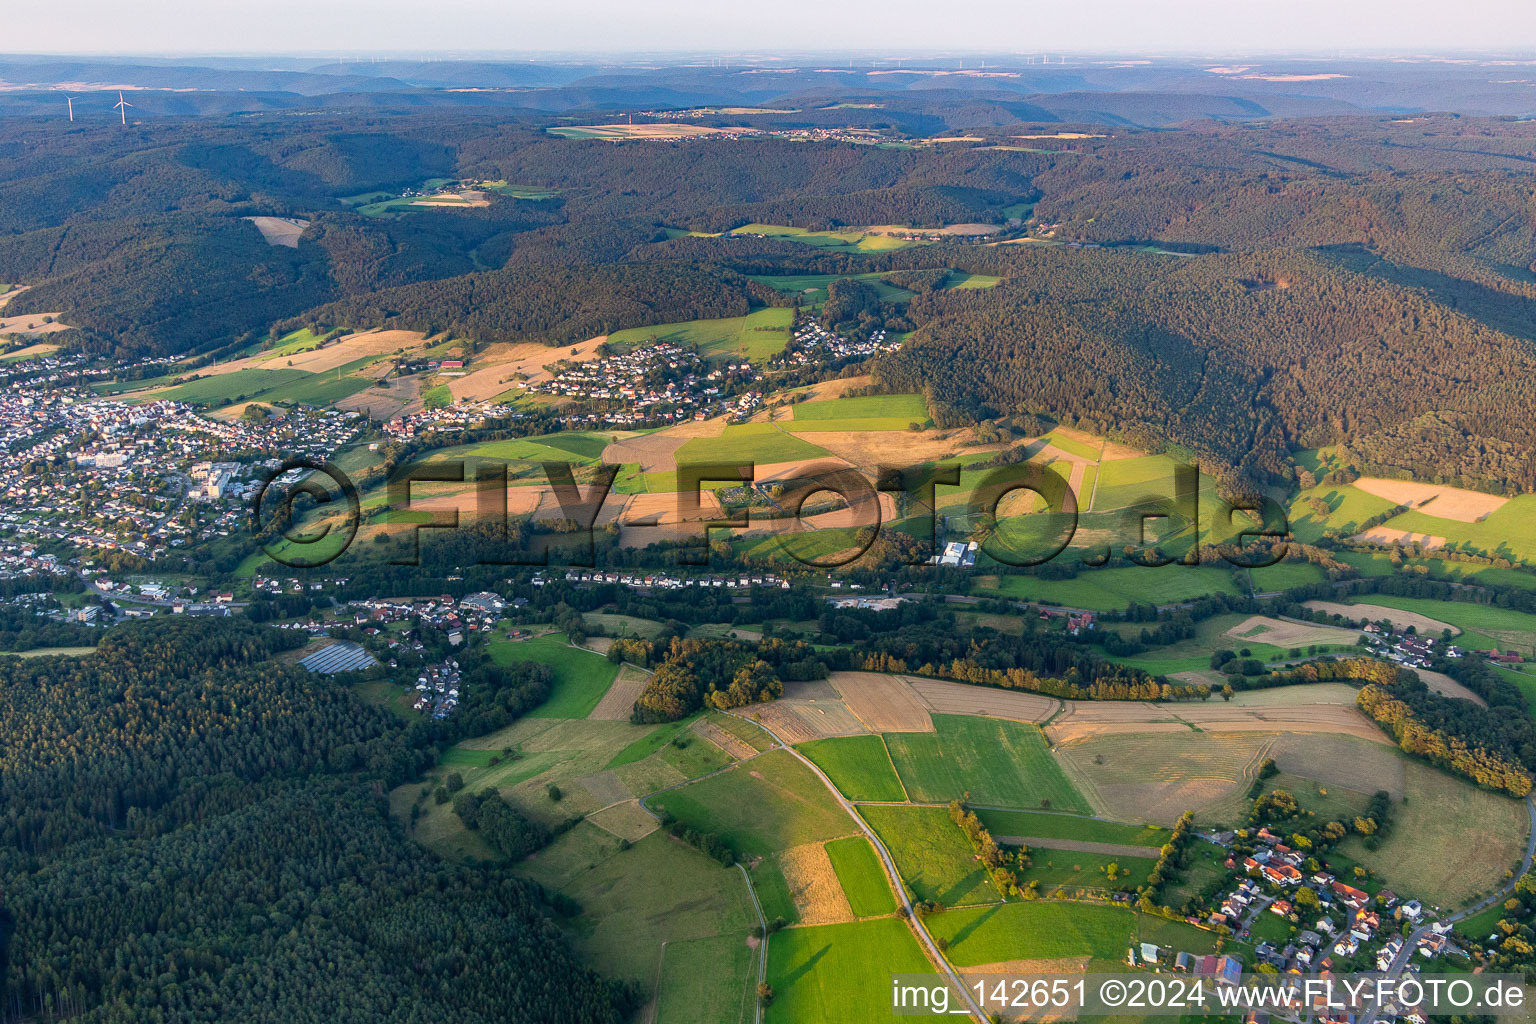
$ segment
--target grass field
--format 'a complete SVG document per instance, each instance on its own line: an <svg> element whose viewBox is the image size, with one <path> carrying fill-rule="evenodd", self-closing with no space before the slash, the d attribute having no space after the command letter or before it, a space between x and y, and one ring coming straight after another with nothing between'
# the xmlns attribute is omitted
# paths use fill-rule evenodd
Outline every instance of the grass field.
<svg viewBox="0 0 1536 1024"><path fill-rule="evenodd" d="M806 843L849 835L856 829L815 774L786 751L771 751L726 772L667 793L652 802L652 810L664 810L698 830L718 834L739 854L760 856Z"/></svg>
<svg viewBox="0 0 1536 1024"><path fill-rule="evenodd" d="M999 902L1002 898L977 861L967 838L949 818L947 810L942 808L880 805L865 805L860 811L890 852L903 879L919 900L935 900L947 906Z"/></svg>
<svg viewBox="0 0 1536 1024"><path fill-rule="evenodd" d="M701 357L712 360L744 359L759 364L783 350L789 341L794 310L775 307L755 311L743 317L700 320L627 329L609 334L609 344L620 349L649 343L652 338L696 349Z"/></svg>
<svg viewBox="0 0 1536 1024"><path fill-rule="evenodd" d="M1271 593L1319 583L1325 581L1326 575L1321 567L1310 563L1287 560L1274 565L1250 570L1256 591L1260 593Z"/></svg>
<svg viewBox="0 0 1536 1024"><path fill-rule="evenodd" d="M1114 611L1126 609L1133 601L1166 604L1186 602L1210 594L1239 595L1229 569L1213 566L1168 565L1159 567L1082 568L1074 578L1065 580L1043 580L1033 576L1015 575L976 578L977 592L1098 611Z"/></svg>
<svg viewBox="0 0 1536 1024"><path fill-rule="evenodd" d="M884 870L872 845L865 836L850 836L827 843L825 848L838 879L854 913L861 917L880 916L894 912L896 904Z"/></svg>
<svg viewBox="0 0 1536 1024"><path fill-rule="evenodd" d="M1036 901L954 910L927 919L931 933L949 941L948 957L955 965L968 967L1013 960L1072 958L1122 959L1136 927L1136 915L1129 909L1102 904Z"/></svg>
<svg viewBox="0 0 1536 1024"><path fill-rule="evenodd" d="M1326 533L1348 536L1357 532L1361 523L1394 507L1391 501L1368 493L1351 485L1321 485L1301 492L1293 502L1288 513L1292 531L1296 539L1304 543L1314 543ZM1322 517L1312 509L1310 502L1312 498L1319 498L1329 506L1330 512Z"/></svg>
<svg viewBox="0 0 1536 1024"><path fill-rule="evenodd" d="M855 421L872 420L900 421L904 426L912 421L926 425L931 422L924 397L917 394L897 394L853 397L804 402L792 406L795 424L837 421L842 429L854 430L861 429Z"/></svg>
<svg viewBox="0 0 1536 1024"><path fill-rule="evenodd" d="M892 733L885 737L898 773L913 801L944 802L969 795L972 803L1025 809L1045 807L1088 813L1089 807L1053 759L1038 727L1010 721L969 716L933 715L935 733Z"/></svg>
<svg viewBox="0 0 1536 1024"><path fill-rule="evenodd" d="M733 229L732 234L760 234L770 238L794 242L832 251L857 252L878 252L904 248L917 243L882 233L870 233L857 228L838 231L813 231L801 228L779 225L755 223Z"/></svg>
<svg viewBox="0 0 1536 1024"><path fill-rule="evenodd" d="M583 959L609 977L637 980L649 991L661 964L663 988L667 983L662 944L672 944L719 936L745 946L747 930L757 920L745 882L737 869L722 869L718 863L657 831L625 850L582 831L590 825L573 830L520 866L519 871L578 900L585 910L565 925ZM755 971L738 972L741 964L732 957L717 984L701 982L698 991L719 1006L730 1007L734 994L755 980Z"/></svg>
<svg viewBox="0 0 1536 1024"><path fill-rule="evenodd" d="M818 740L802 744L798 749L820 767L849 800L904 801L907 795L892 765L883 739L878 734Z"/></svg>
<svg viewBox="0 0 1536 1024"><path fill-rule="evenodd" d="M599 702L617 675L618 667L600 655L571 647L564 634L548 634L531 640L515 641L492 641L489 652L496 664L505 666L530 661L549 666L554 674L554 684L549 698L527 716L535 718L585 718Z"/></svg>
<svg viewBox="0 0 1536 1024"><path fill-rule="evenodd" d="M790 929L774 934L769 945L768 982L774 991L774 1000L765 1013L766 1024L884 1024L891 1019L891 974L896 973L925 973L933 971L905 922L894 917L852 923ZM902 1017L906 1020L937 1021L950 1018L937 1015Z"/></svg>
<svg viewBox="0 0 1536 1024"><path fill-rule="evenodd" d="M1094 889L1110 891L1133 890L1145 884L1156 862L1156 850L1148 850L1150 857L1132 857L1045 848L1030 848L1031 866L1017 874L1021 884L1038 883L1041 894L1048 895L1058 886L1069 891L1073 889ZM1109 879L1108 870L1112 866L1115 870L1115 879Z"/></svg>
<svg viewBox="0 0 1536 1024"><path fill-rule="evenodd" d="M802 275L780 276L754 275L752 279L769 286L780 292L800 295L804 301L814 305L825 300L827 287L831 282L845 278L864 282L875 289L881 301L895 303L906 302L912 298L912 293L887 282L880 273L852 275Z"/></svg>
<svg viewBox="0 0 1536 1024"><path fill-rule="evenodd" d="M1366 851L1358 837L1351 836L1338 846L1339 852L1366 865L1387 885L1443 908L1456 907L1499 884L1507 871L1518 866L1529 830L1529 818L1522 802L1481 790L1432 767L1404 758L1406 800L1393 802L1393 827L1376 851Z"/></svg>
<svg viewBox="0 0 1536 1024"><path fill-rule="evenodd" d="M1003 835L1148 847L1155 850L1168 840L1169 830L1156 826L1127 824L1065 814L1025 811L983 810L976 812L993 835Z"/></svg>
<svg viewBox="0 0 1536 1024"><path fill-rule="evenodd" d="M727 426L720 436L695 438L688 441L676 452L675 459L679 466L721 463L732 464L769 464L825 457L828 453L824 449L783 431L773 423L746 423Z"/></svg>
<svg viewBox="0 0 1536 1024"><path fill-rule="evenodd" d="M665 946L657 995L656 1018L657 1024L748 1024L755 1019L756 954L740 933L671 942Z"/></svg>
<svg viewBox="0 0 1536 1024"><path fill-rule="evenodd" d="M1444 537L1450 546L1465 548L1493 556L1502 556L1518 562L1536 563L1536 495L1525 494L1516 496L1478 522L1466 522L1436 517L1423 511L1410 511L1395 517L1384 524L1387 528Z"/></svg>

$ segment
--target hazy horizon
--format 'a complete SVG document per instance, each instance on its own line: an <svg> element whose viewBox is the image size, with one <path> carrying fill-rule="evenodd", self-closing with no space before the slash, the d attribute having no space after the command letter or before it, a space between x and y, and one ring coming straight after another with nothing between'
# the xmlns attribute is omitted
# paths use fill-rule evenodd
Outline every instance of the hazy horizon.
<svg viewBox="0 0 1536 1024"><path fill-rule="evenodd" d="M643 8L610 0L586 0L557 8L529 5L493 7L476 0L446 0L426 13L403 0L306 2L279 0L233 14L238 29L209 19L207 6L187 0L164 0L131 9L97 0L62 7L28 6L8 15L5 52L22 55L259 57L327 55L478 57L613 55L687 56L714 53L765 56L784 53L892 55L1030 55L1056 50L1084 55L1160 55L1169 58L1234 55L1308 57L1536 53L1536 18L1517 0L1468 0L1452 10L1440 4L1361 0L1348 4L1309 0L1266 10L1208 0L1175 0L1154 6L1129 0L1095 0L1067 9L1024 10L997 0L976 0L955 17L912 2L883 3L861 0L834 6L803 0L780 0L767 18L737 10L675 2Z"/></svg>

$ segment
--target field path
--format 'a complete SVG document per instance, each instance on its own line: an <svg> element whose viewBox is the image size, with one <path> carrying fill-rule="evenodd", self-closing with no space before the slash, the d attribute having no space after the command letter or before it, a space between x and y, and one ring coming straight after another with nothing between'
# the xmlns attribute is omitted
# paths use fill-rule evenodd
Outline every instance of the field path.
<svg viewBox="0 0 1536 1024"><path fill-rule="evenodd" d="M904 919L921 940L929 960L941 968L976 1020L985 1022L988 1018L954 968L939 950L921 918L915 913L907 891L890 853L877 834L857 812L853 804L845 798L829 778L815 763L775 735L784 749L810 770L823 784L837 803L856 823L875 849L883 864L890 884L906 912ZM772 735L772 730L757 723Z"/></svg>

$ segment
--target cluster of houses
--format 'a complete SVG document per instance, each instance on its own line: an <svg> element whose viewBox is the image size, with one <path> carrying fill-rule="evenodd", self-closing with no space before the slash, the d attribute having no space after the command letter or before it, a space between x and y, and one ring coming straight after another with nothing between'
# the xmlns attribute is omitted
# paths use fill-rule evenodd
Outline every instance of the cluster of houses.
<svg viewBox="0 0 1536 1024"><path fill-rule="evenodd" d="M451 716L459 704L460 690L460 669L457 661L450 658L440 664L421 670L414 688L418 696L412 705L414 710L440 720Z"/></svg>
<svg viewBox="0 0 1536 1024"><path fill-rule="evenodd" d="M668 341L653 341L629 351L564 367L549 380L525 385L531 391L579 401L613 403L615 407L600 414L599 419L609 425L623 426L706 418L724 413L740 417L750 414L762 401L759 391L742 391L758 379L758 372L746 361L710 366L696 353Z"/></svg>
<svg viewBox="0 0 1536 1024"><path fill-rule="evenodd" d="M491 420L509 418L515 419L522 418L520 413L509 413L504 405L491 401L465 401L397 416L384 423L382 428L386 438L392 441L405 441L427 433L438 432L451 433L482 425Z"/></svg>
<svg viewBox="0 0 1536 1024"><path fill-rule="evenodd" d="M1226 867L1246 873L1208 917L1208 924L1223 925L1245 935L1259 914L1267 911L1286 919L1302 914L1301 901L1294 895L1305 885L1315 897L1319 917L1281 948L1264 941L1255 946L1256 962L1269 964L1282 973L1333 970L1335 959L1354 960L1377 943L1374 959L1378 970L1387 971L1398 959L1404 944L1395 927L1403 922L1418 924L1425 908L1416 900L1401 901L1388 889L1374 895L1338 880L1326 870L1304 873L1305 858L1266 827L1257 832L1258 846L1250 855L1228 857ZM1450 924L1437 923L1417 941L1416 951L1428 960L1448 951Z"/></svg>
<svg viewBox="0 0 1536 1024"><path fill-rule="evenodd" d="M1069 634L1075 636L1083 632L1094 629L1096 624L1096 614L1092 611L1055 608L1042 605L1039 609L1039 619L1047 621L1059 617L1064 617L1066 621L1066 629Z"/></svg>
<svg viewBox="0 0 1536 1024"><path fill-rule="evenodd" d="M845 338L824 326L817 319L809 319L795 325L792 349L784 356L790 365L801 365L848 358L865 358L881 353L895 351L902 347L899 340L889 339L885 328L877 329L867 340L857 341Z"/></svg>
<svg viewBox="0 0 1536 1024"><path fill-rule="evenodd" d="M773 573L756 573L733 576L708 575L704 576L680 576L662 572L614 572L570 570L563 575L566 582L592 584L615 584L639 590L679 590L691 587L706 588L744 589L754 587L772 587L790 590L790 581ZM530 580L534 586L545 586L551 578L548 573L541 571Z"/></svg>
<svg viewBox="0 0 1536 1024"><path fill-rule="evenodd" d="M1366 646L1379 655L1396 663L1415 668L1430 668L1432 657L1439 656L1455 659L1463 656L1462 649L1446 640L1399 630L1390 626L1385 627L1376 623L1367 623L1363 628Z"/></svg>

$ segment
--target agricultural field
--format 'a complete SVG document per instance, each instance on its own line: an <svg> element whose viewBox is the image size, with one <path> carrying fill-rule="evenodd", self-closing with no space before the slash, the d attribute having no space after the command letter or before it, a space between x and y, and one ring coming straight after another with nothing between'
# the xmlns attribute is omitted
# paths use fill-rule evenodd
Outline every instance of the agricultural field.
<svg viewBox="0 0 1536 1024"><path fill-rule="evenodd" d="M664 947L655 1009L657 1024L751 1024L755 1019L756 993L755 989L757 953L742 933L668 942Z"/></svg>
<svg viewBox="0 0 1536 1024"><path fill-rule="evenodd" d="M935 733L891 733L885 738L900 778L914 801L944 802L970 794L970 801L981 805L1087 811L1089 807L1052 758L1039 728L1022 723L966 716L934 715Z"/></svg>
<svg viewBox="0 0 1536 1024"><path fill-rule="evenodd" d="M719 949L731 942L746 948L749 928L757 921L745 880L737 869L728 869L659 831L622 850L606 844L595 848L575 829L521 865L519 871L579 901L585 912L566 921L566 930L587 961L614 978L633 979L648 987L654 985L661 967L661 988L673 987L670 999L681 999L679 971L667 972L674 944L720 937ZM693 979L691 990L726 1012L719 1020L733 1020L728 1008L740 1005L740 992L756 984L755 956L744 960L728 954L713 972L715 979ZM684 957L673 964L680 969L691 959L684 948Z"/></svg>
<svg viewBox="0 0 1536 1024"><path fill-rule="evenodd" d="M873 847L865 836L857 835L827 842L824 848L854 914L860 917L881 916L895 912L896 902L883 867Z"/></svg>
<svg viewBox="0 0 1536 1024"><path fill-rule="evenodd" d="M1163 604L1181 603L1211 594L1225 594L1236 596L1240 593L1230 569L1214 566L1186 566L1177 564L1151 568L1137 566L1110 568L1082 567L1074 578L1063 580L1046 580L1026 575L980 576L975 581L975 592L1096 611L1120 611L1137 602Z"/></svg>
<svg viewBox="0 0 1536 1024"><path fill-rule="evenodd" d="M614 681L619 668L600 655L571 646L565 634L548 634L528 640L493 640L489 649L493 661L502 666L531 661L549 666L555 675L550 698L528 715L534 718L585 718L591 714Z"/></svg>
<svg viewBox="0 0 1536 1024"><path fill-rule="evenodd" d="M1066 814L1029 811L979 810L978 815L992 834L1054 840L1142 847L1155 851L1168 839L1169 831L1159 826L1128 824Z"/></svg>
<svg viewBox="0 0 1536 1024"><path fill-rule="evenodd" d="M1122 960L1136 928L1136 915L1130 909L1103 904L1042 901L1028 901L1011 904L952 910L928 918L927 923L933 936L949 941L948 957L956 966L970 967L1010 961L1077 958L1082 959Z"/></svg>
<svg viewBox="0 0 1536 1024"><path fill-rule="evenodd" d="M1339 628L1302 625L1236 613L1213 616L1196 624L1195 636L1170 645L1153 647L1134 657L1113 659L1156 675L1210 671L1210 656L1217 650L1248 651L1248 656L1267 662L1289 658L1291 650L1317 646L1322 650L1348 649L1353 646L1359 633ZM1102 628L1118 630L1122 636L1133 637L1140 633L1140 624L1104 624Z"/></svg>
<svg viewBox="0 0 1536 1024"><path fill-rule="evenodd" d="M803 844L852 834L856 828L813 772L785 751L770 751L726 772L663 794L650 803L653 811L663 810L698 830L718 835L741 855L762 856Z"/></svg>
<svg viewBox="0 0 1536 1024"><path fill-rule="evenodd" d="M820 249L847 252L880 252L904 248L917 243L876 230L861 228L827 231L817 231L781 225L752 223L732 230L729 234L746 235L760 235L778 240L795 242Z"/></svg>
<svg viewBox="0 0 1536 1024"><path fill-rule="evenodd" d="M784 431L774 423L746 423L728 425L719 436L693 438L678 449L675 458L678 465L737 464L754 463L758 466L827 457L828 453L824 449Z"/></svg>
<svg viewBox="0 0 1536 1024"><path fill-rule="evenodd" d="M1529 832L1529 814L1521 801L1485 791L1427 765L1401 757L1405 781L1402 797L1393 801L1391 830L1376 851L1367 851L1358 837L1350 837L1340 844L1339 852L1369 867L1385 885L1418 895L1428 903L1446 909L1463 905L1502 882L1506 872L1519 866Z"/></svg>
<svg viewBox="0 0 1536 1024"><path fill-rule="evenodd" d="M745 360L759 365L787 347L794 311L788 308L774 307L757 310L743 317L702 320L625 329L610 334L607 339L610 346L622 350L649 343L654 339L696 349L703 358L715 361Z"/></svg>
<svg viewBox="0 0 1536 1024"><path fill-rule="evenodd" d="M814 306L825 300L827 287L831 282L842 279L858 280L874 287L881 302L902 303L912 298L912 293L887 282L882 274L878 273L843 275L820 274L783 276L755 275L752 279L784 293L801 295L803 301Z"/></svg>
<svg viewBox="0 0 1536 1024"><path fill-rule="evenodd" d="M817 740L800 745L799 750L825 772L846 798L857 801L906 801L907 795L893 767L883 739L878 734Z"/></svg>
<svg viewBox="0 0 1536 1024"><path fill-rule="evenodd" d="M1031 865L1018 873L1020 884L1038 883L1040 894L1048 896L1059 889L1068 894L1077 889L1091 889L1107 891L1132 890L1145 884L1157 860L1155 850L1147 850L1153 856L1133 857L1118 853L1103 853L1030 846Z"/></svg>
<svg viewBox="0 0 1536 1024"><path fill-rule="evenodd" d="M774 990L774 1002L765 1010L765 1024L884 1024L891 1019L890 976L894 973L926 973L933 970L905 921L891 917L852 923L787 929L775 934L769 942L768 983ZM904 1020L935 1022L951 1018L937 1015L904 1017Z"/></svg>
<svg viewBox="0 0 1536 1024"><path fill-rule="evenodd" d="M913 394L852 397L802 402L792 406L793 430L813 431L823 429L827 430L908 429L908 425L915 422L926 427L932 426L924 396Z"/></svg>
<svg viewBox="0 0 1536 1024"><path fill-rule="evenodd" d="M1002 897L978 862L967 838L951 820L946 808L882 805L864 805L859 810L889 851L904 881L918 900L934 900L947 907L1000 902Z"/></svg>

